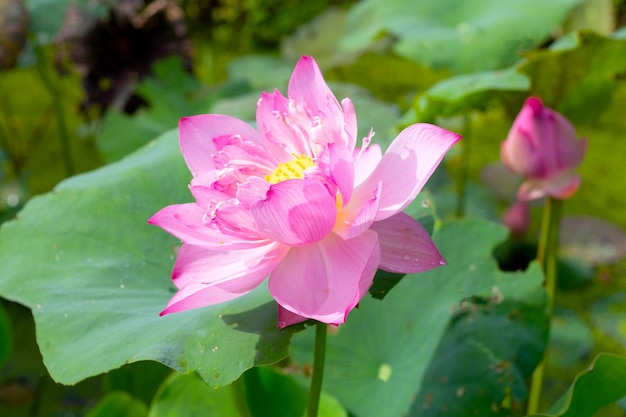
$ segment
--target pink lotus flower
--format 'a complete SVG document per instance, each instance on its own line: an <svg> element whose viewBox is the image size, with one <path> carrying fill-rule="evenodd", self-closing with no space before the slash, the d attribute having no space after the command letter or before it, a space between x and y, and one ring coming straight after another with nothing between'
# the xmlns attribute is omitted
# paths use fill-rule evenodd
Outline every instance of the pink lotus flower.
<svg viewBox="0 0 626 417"><path fill-rule="evenodd" d="M571 123L559 113L543 105L540 99L530 96L514 122L506 140L501 144L501 159L508 169L526 180L520 187L518 191L518 198L523 201L527 201L547 196L563 199L569 198L577 189L580 183L580 176L573 171L583 160L587 144L586 139L579 140Z"/></svg>
<svg viewBox="0 0 626 417"><path fill-rule="evenodd" d="M250 292L269 276L269 290L279 307L279 328L311 318L332 325L342 323L371 286L377 268L400 273L416 273L446 264L429 236L416 220L401 212L416 196L448 150L461 137L433 125L416 124L402 131L383 156L379 146L371 143L372 133L356 148L357 123L353 103L348 99L338 102L326 84L315 60L302 56L290 78L288 99L278 91L262 94L257 106L257 130L244 122L228 116L213 114L182 118L179 125L181 151L193 175L190 188L196 202L165 207L148 220L184 241L172 272L173 282L179 289L161 315L226 301Z"/></svg>

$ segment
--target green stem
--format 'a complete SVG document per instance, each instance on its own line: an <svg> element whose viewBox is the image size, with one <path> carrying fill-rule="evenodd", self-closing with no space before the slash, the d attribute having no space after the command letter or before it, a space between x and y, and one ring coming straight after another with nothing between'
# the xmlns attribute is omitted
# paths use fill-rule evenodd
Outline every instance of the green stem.
<svg viewBox="0 0 626 417"><path fill-rule="evenodd" d="M12 124L10 121L13 116L8 96L4 94L5 89L4 84L4 76L0 80L0 147L10 161L14 177L18 179L21 175L21 165L18 158L17 153L11 145L11 138L13 138L16 143L19 139L19 132L12 128Z"/></svg>
<svg viewBox="0 0 626 417"><path fill-rule="evenodd" d="M319 322L316 325L313 371L309 394L309 400L307 410L307 417L317 417L318 413L318 409L322 386L323 378L326 347L327 329L327 324Z"/></svg>
<svg viewBox="0 0 626 417"><path fill-rule="evenodd" d="M467 112L464 117L463 139L461 160L459 170L459 174L457 180L457 203L455 215L459 218L463 218L465 216L466 194L467 179L469 174L470 144L469 137L471 133L471 115Z"/></svg>
<svg viewBox="0 0 626 417"><path fill-rule="evenodd" d="M55 84L47 69L45 60L46 56L41 46L35 46L35 51L37 55L37 69L44 85L48 91L51 97L53 107L56 112L56 118L58 123L60 143L61 153L65 167L66 175L71 176L76 173L70 147L70 136L63 108L61 90Z"/></svg>
<svg viewBox="0 0 626 417"><path fill-rule="evenodd" d="M546 290L548 299L548 313L550 321L553 315L556 283L557 256L558 250L558 240L560 221L562 201L548 196L545 201L537 259L544 272L545 278L544 286ZM527 414L534 414L538 412L543 385L544 370L546 361L544 357L533 374L531 384L527 412Z"/></svg>

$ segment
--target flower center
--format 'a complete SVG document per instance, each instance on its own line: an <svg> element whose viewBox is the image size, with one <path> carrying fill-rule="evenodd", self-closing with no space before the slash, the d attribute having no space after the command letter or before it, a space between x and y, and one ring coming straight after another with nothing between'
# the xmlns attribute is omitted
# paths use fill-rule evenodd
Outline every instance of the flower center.
<svg viewBox="0 0 626 417"><path fill-rule="evenodd" d="M299 156L293 154L293 160L279 164L273 172L265 177L265 178L269 183L274 184L291 179L301 179L304 177L303 172L308 168L314 167L316 166L311 157L303 154Z"/></svg>

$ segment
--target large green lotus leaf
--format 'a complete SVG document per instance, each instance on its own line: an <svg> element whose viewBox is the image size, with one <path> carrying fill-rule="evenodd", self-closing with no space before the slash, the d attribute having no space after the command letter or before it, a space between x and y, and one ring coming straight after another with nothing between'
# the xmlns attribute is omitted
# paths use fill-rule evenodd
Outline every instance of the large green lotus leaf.
<svg viewBox="0 0 626 417"><path fill-rule="evenodd" d="M197 371L210 385L228 384L252 366L274 362L286 356L292 330L280 331L276 330L276 309L266 288L262 286L247 296L226 303L162 317L158 315L173 293L169 278L179 241L157 227L147 225L146 220L156 211L168 204L185 202L191 199L187 187L190 176L178 149L176 132L172 131L131 156L99 170L64 181L51 193L32 199L20 213L17 220L4 224L0 234L0 295L31 307L36 322L37 340L50 375L60 383L72 384L91 376L140 360L155 360L180 371Z"/></svg>
<svg viewBox="0 0 626 417"><path fill-rule="evenodd" d="M359 307L351 312L346 324L339 327L329 335L324 390L338 398L350 412L360 417L396 417L407 413L421 388L424 376L453 313L464 299L473 295L489 298L495 290L516 286L522 293L541 286L542 273L535 264L524 273L504 273L499 270L491 254L495 246L506 238L507 230L498 224L474 220L444 222L432 237L449 265L421 274L408 275L381 301L368 297L362 300ZM311 364L312 336L306 332L295 336L292 345L293 359L300 364ZM463 358L458 358L457 366L464 366Z"/></svg>
<svg viewBox="0 0 626 417"><path fill-rule="evenodd" d="M592 30L597 33L608 35L612 33L616 25L616 12L615 7L616 3L612 0L584 0L580 5L573 10L565 23L564 28L565 33L572 31L585 29Z"/></svg>
<svg viewBox="0 0 626 417"><path fill-rule="evenodd" d="M175 417L200 416L223 417L304 417L308 398L307 389L298 384L292 376L284 374L272 367L258 367L248 370L241 378L231 385L215 389L211 388L193 374L173 374L163 385L155 397L149 412L149 417ZM318 417L347 417L347 413L335 399L322 392L319 407Z"/></svg>
<svg viewBox="0 0 626 417"><path fill-rule="evenodd" d="M271 367L259 367L248 370L242 377L245 384L245 396L252 417L295 417L300 416L304 417L307 413L308 395L308 387L301 386L293 376L283 373L279 370ZM318 417L347 417L347 413L337 400L323 391L319 403Z"/></svg>
<svg viewBox="0 0 626 417"><path fill-rule="evenodd" d="M497 98L504 101L526 94L530 87L530 79L512 68L500 71L489 71L459 75L446 79L434 85L422 94L416 97L414 104L417 119L422 121L435 120L436 117L449 116L473 110L482 110L493 100Z"/></svg>
<svg viewBox="0 0 626 417"><path fill-rule="evenodd" d="M142 402L132 397L127 393L119 391L114 391L107 394L85 417L109 417L113 416L120 417L145 417L147 414L147 406Z"/></svg>
<svg viewBox="0 0 626 417"><path fill-rule="evenodd" d="M556 108L567 116L578 122L594 123L605 110L610 106L616 86L616 76L622 73L626 63L626 39L611 38L584 31L572 35L551 49L531 52L518 66L518 70L528 76L532 81L531 93L542 98L546 105Z"/></svg>
<svg viewBox="0 0 626 417"><path fill-rule="evenodd" d="M475 297L463 303L452 319L426 372L420 392L411 409L409 416L474 416L478 415L509 416L514 401L520 402L528 396L524 380L529 377L543 356L548 337L548 322L545 293L540 286L526 283L519 279L509 279L494 287L488 298Z"/></svg>
<svg viewBox="0 0 626 417"><path fill-rule="evenodd" d="M440 1L422 0L418 1L396 0L368 0L359 3L350 10L346 29L341 45L348 50L365 49L383 34L388 34L398 39L394 49L398 54L429 66L449 68L457 72L471 72L505 67L517 62L522 51L531 49L550 37L552 31L560 25L567 15L581 0L555 0L548 2L540 0L511 0L504 3L497 0L446 0Z"/></svg>
<svg viewBox="0 0 626 417"><path fill-rule="evenodd" d="M448 78L451 74L449 70L441 69L437 70L415 62L392 53L378 52L369 52L360 55L358 59L350 64L339 67L329 72L328 77L333 80L345 80L364 87L374 96L387 102L395 103L405 108L411 103L416 92L422 92L439 81Z"/></svg>
<svg viewBox="0 0 626 417"><path fill-rule="evenodd" d="M617 401L626 396L626 357L603 353L597 356L588 370L583 371L577 375L570 388L547 413L532 415L537 417L541 416L548 417L591 417L604 407Z"/></svg>
<svg viewBox="0 0 626 417"><path fill-rule="evenodd" d="M154 398L148 414L149 417L187 417L196 416L229 417L240 416L238 409L241 398L235 395L235 387L237 383L216 389L210 387L194 374L173 373L164 383Z"/></svg>

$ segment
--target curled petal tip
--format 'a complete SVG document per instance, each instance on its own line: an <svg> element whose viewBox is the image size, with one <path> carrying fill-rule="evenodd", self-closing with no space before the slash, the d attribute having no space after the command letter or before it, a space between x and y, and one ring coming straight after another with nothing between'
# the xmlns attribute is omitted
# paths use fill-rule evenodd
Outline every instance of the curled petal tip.
<svg viewBox="0 0 626 417"><path fill-rule="evenodd" d="M544 107L542 102L540 98L534 97L529 97L526 102L527 105L532 109L533 113L536 117L540 116L542 111Z"/></svg>
<svg viewBox="0 0 626 417"><path fill-rule="evenodd" d="M305 317L303 317L286 309L278 303L278 313L277 328L280 330L289 326L306 321L308 319Z"/></svg>

